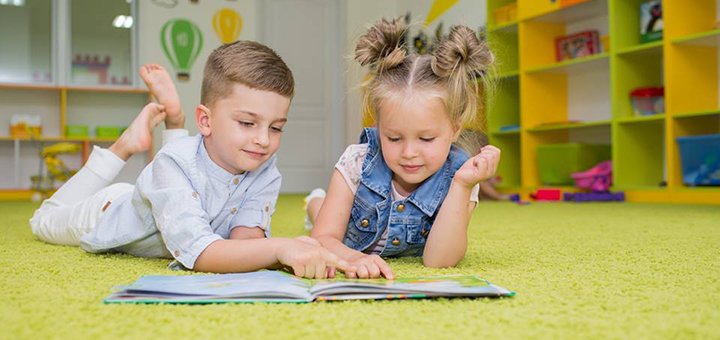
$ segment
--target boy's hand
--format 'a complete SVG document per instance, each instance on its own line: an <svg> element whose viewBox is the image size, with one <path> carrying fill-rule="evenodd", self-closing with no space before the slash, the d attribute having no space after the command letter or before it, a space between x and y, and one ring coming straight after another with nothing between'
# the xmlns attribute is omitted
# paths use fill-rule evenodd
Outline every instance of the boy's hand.
<svg viewBox="0 0 720 340"><path fill-rule="evenodd" d="M481 152L477 155L467 160L455 174L453 180L469 188L471 188L480 182L491 178L495 175L500 157L500 151L496 146L488 145L481 149Z"/></svg>
<svg viewBox="0 0 720 340"><path fill-rule="evenodd" d="M354 272L356 268L345 261L339 258L320 245L318 241L308 237L304 236L290 240L286 247L282 247L277 254L277 260L281 263L292 268L294 275L307 278L323 279L334 277L335 267L344 272Z"/></svg>
<svg viewBox="0 0 720 340"><path fill-rule="evenodd" d="M345 271L346 278L358 278L362 279L373 278L379 278L381 275L387 279L394 280L394 275L388 264L378 255L363 255L350 262L356 267L356 271Z"/></svg>

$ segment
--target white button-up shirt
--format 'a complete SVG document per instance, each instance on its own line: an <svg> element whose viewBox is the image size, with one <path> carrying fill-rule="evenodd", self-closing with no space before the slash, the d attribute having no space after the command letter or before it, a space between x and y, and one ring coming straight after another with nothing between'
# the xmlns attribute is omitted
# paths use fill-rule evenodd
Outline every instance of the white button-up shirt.
<svg viewBox="0 0 720 340"><path fill-rule="evenodd" d="M210 243L223 238L227 239L233 227L261 227L270 237L270 219L275 207L281 183L281 176L276 167L275 154L257 170L240 174L231 174L212 161L205 148L202 135L191 137L187 136L174 139L162 148L139 176L133 192L115 199L90 233L81 238L81 247L88 252L109 252L116 251L144 257L173 257L186 267L192 269L197 258Z"/></svg>

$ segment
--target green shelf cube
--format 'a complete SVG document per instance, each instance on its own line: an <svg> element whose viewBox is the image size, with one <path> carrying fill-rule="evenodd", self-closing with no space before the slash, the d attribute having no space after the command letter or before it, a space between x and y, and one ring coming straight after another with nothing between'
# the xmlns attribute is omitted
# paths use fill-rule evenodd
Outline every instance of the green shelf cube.
<svg viewBox="0 0 720 340"><path fill-rule="evenodd" d="M585 171L599 163L611 159L611 149L610 145L598 145L574 143L567 143L565 144L551 144L538 146L537 151L537 156L540 182L545 185L572 185L574 182L571 176L571 173Z"/></svg>
<svg viewBox="0 0 720 340"><path fill-rule="evenodd" d="M96 126L95 131L95 135L96 137L107 138L115 138L119 137L124 127L114 126Z"/></svg>
<svg viewBox="0 0 720 340"><path fill-rule="evenodd" d="M67 125L65 131L65 136L68 137L86 137L88 136L89 128L87 125Z"/></svg>

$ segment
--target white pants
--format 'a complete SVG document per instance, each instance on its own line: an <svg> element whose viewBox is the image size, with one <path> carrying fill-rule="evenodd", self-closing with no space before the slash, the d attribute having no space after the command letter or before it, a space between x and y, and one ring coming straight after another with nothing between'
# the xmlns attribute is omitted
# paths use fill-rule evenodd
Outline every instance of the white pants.
<svg viewBox="0 0 720 340"><path fill-rule="evenodd" d="M79 245L81 237L93 230L100 218L111 201L116 197L132 191L134 186L126 183L110 184L126 163L109 150L94 146L92 153L84 166L49 198L43 202L30 220L32 232L41 240L49 243L75 246Z"/></svg>

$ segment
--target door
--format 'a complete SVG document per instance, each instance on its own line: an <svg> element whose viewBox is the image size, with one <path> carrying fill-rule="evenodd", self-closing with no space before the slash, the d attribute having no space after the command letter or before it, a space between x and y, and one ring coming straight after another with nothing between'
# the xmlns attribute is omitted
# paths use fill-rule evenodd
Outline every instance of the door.
<svg viewBox="0 0 720 340"><path fill-rule="evenodd" d="M259 2L260 19L259 40L275 50L289 66L293 73L295 81L295 96L292 102L281 146L278 152L278 167L283 177L282 192L289 193L307 192L316 187L326 188L335 163L345 147L343 97L343 44L344 30L343 3L335 0L269 0Z"/></svg>

